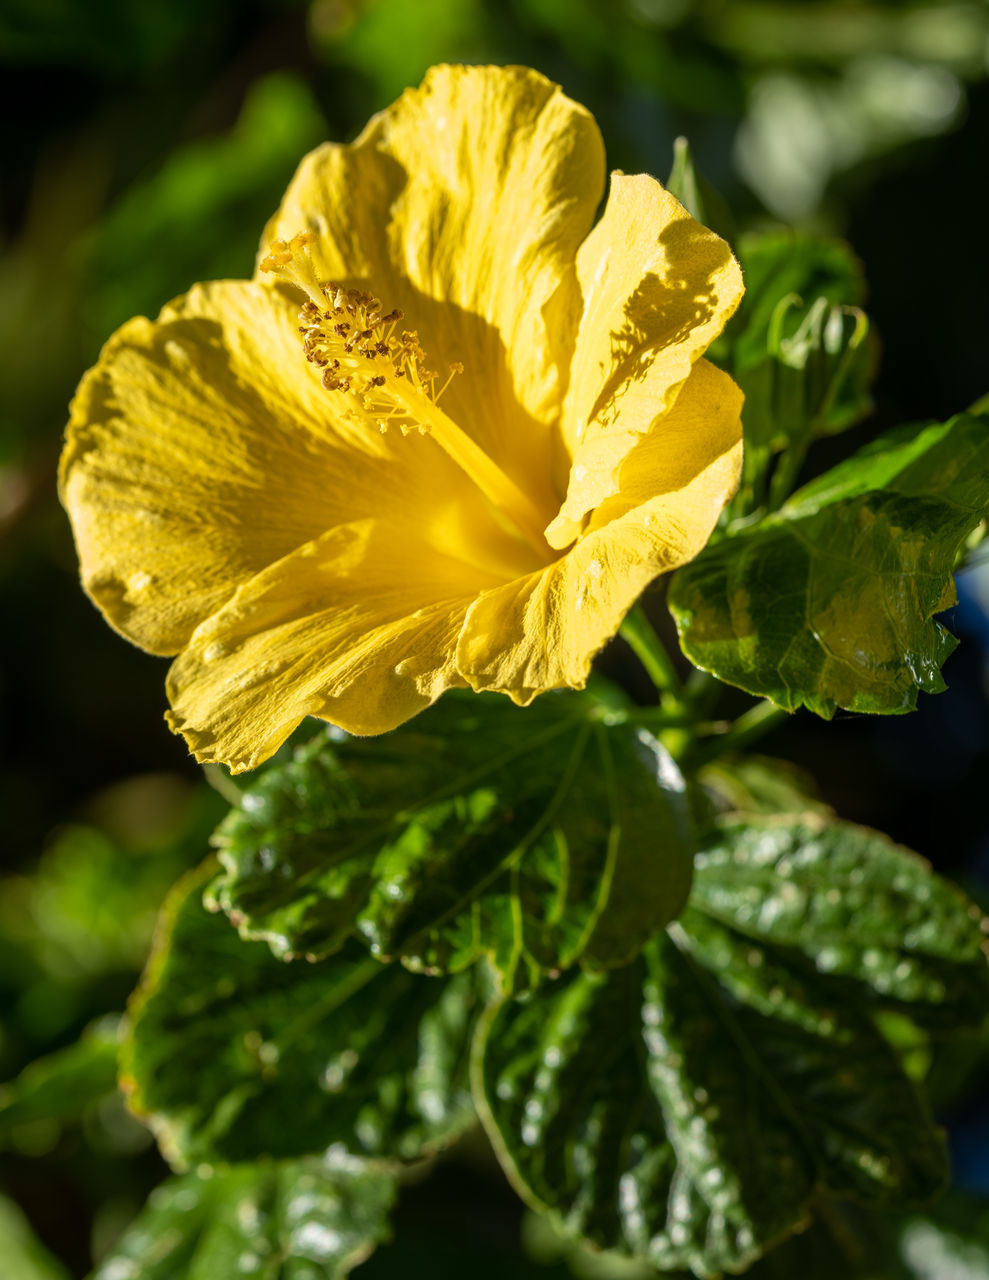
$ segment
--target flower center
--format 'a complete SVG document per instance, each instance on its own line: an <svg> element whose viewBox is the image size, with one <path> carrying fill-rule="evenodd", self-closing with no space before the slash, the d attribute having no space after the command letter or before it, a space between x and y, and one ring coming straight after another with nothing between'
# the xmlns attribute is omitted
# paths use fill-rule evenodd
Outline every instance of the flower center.
<svg viewBox="0 0 989 1280"><path fill-rule="evenodd" d="M413 430L430 435L543 557L553 554L543 536L544 521L533 502L439 406L438 401L454 376L464 370L459 363L450 365L447 378L437 391L437 375L429 370L416 331L397 329L403 314L397 309L387 313L373 295L318 279L307 249L315 235L305 231L288 241L274 240L259 267L302 289L307 296L299 314L299 329L306 358L321 370L321 382L325 390L352 398L384 433L393 425L406 435Z"/></svg>

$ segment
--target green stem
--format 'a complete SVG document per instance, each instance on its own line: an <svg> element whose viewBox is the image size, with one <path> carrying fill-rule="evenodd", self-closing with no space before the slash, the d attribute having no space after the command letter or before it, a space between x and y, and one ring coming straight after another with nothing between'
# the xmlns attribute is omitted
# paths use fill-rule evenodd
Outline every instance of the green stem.
<svg viewBox="0 0 989 1280"><path fill-rule="evenodd" d="M682 684L669 654L658 637L641 606L637 604L629 612L620 630L621 636L633 651L648 675L666 707L673 709L682 706Z"/></svg>
<svg viewBox="0 0 989 1280"><path fill-rule="evenodd" d="M718 704L724 687L717 678L708 672L695 668L688 677L684 686L684 698L698 716L710 717Z"/></svg>
<svg viewBox="0 0 989 1280"><path fill-rule="evenodd" d="M807 452L809 441L805 439L802 443L791 445L778 461L771 480L769 492L768 510L773 513L780 508L792 492Z"/></svg>
<svg viewBox="0 0 989 1280"><path fill-rule="evenodd" d="M789 712L777 706L767 699L755 705L738 718L726 732L700 746L692 757L692 763L697 766L726 753L740 750L759 740L789 716Z"/></svg>

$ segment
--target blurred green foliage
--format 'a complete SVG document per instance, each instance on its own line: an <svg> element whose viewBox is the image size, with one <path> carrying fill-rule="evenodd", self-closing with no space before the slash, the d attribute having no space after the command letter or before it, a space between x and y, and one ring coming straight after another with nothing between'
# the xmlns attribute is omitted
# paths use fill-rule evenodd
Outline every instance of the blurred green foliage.
<svg viewBox="0 0 989 1280"><path fill-rule="evenodd" d="M162 724L161 667L113 637L79 593L70 535L55 498L54 469L68 397L112 328L134 313L152 313L197 279L250 274L260 232L303 153L326 136L345 140L435 61L521 62L540 68L596 113L614 166L669 173L674 138L687 134L699 169L725 197L743 234L782 218L803 230L848 236L864 266L885 355L876 394L879 427L901 418L947 417L984 391L984 290L972 286L988 266L983 224L987 176L971 163L987 148L989 9L984 3L857 0L417 0L5 0L0 7L0 100L6 125L0 192L0 702L0 785L6 867L0 882L0 1077L12 1078L36 1058L46 1059L0 1099L0 1183L22 1206L0 1199L0 1256L11 1280L80 1276L108 1251L164 1168L107 1083L108 1015L119 1014L147 953L155 913L169 884L200 860L222 808ZM366 1275L570 1274L564 1251L526 1231L531 1263L518 1254L519 1209L482 1154L468 1148L460 1167L411 1192L397 1219L398 1239L366 1264ZM937 1275L938 1257L962 1258L973 1276L989 1274L984 1254L963 1239L975 1211L944 1228L926 1222L900 1234L898 1275ZM971 1048L939 1066L955 1087L976 1069ZM854 299L839 288L835 302L861 301L854 259L838 251ZM464 1205L481 1194L484 1215L463 1231ZM617 1277L632 1273L583 1261L577 1273ZM442 1258L422 1224L446 1237ZM92 1024L80 1051L66 1048Z"/></svg>

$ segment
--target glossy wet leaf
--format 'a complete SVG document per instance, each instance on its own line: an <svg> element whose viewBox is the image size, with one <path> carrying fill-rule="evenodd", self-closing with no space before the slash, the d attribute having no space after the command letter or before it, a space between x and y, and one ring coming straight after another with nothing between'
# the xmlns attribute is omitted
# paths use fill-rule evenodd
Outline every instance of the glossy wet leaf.
<svg viewBox="0 0 989 1280"><path fill-rule="evenodd" d="M922 1199L937 1191L947 1171L939 1133L889 1045L853 1003L837 1004L825 980L802 974L800 990L727 989L694 945L686 921L657 936L632 965L609 975L573 974L523 1000L505 999L487 1014L475 1056L475 1083L485 1124L514 1183L529 1203L549 1210L565 1230L599 1246L642 1257L660 1269L691 1268L701 1277L739 1270L806 1221L815 1190L822 1186L870 1200Z"/></svg>
<svg viewBox="0 0 989 1280"><path fill-rule="evenodd" d="M727 536L676 574L669 595L684 652L697 666L791 711L803 705L828 718L838 706L858 712L899 713L914 708L918 693L944 690L940 667L957 642L934 616L955 602L951 573L958 548L984 515L989 501L989 419L961 414L947 423L905 428L885 435L798 492L777 514Z"/></svg>
<svg viewBox="0 0 989 1280"><path fill-rule="evenodd" d="M354 934L379 957L399 957L411 968L457 972L489 952L508 980L521 959L523 969L559 971L579 960L590 968L625 964L651 932L679 912L689 889L691 853L682 780L667 752L647 732L622 723L588 696L549 694L522 710L501 696L444 696L430 711L381 738L348 738L329 731L262 775L217 835L225 873L210 892L247 935L267 938L277 953L327 954Z"/></svg>
<svg viewBox="0 0 989 1280"><path fill-rule="evenodd" d="M387 1215L395 1195L393 1178L331 1152L327 1158L242 1165L226 1170L205 1169L166 1181L152 1193L145 1209L93 1275L93 1280L230 1280L246 1275L262 1280L341 1280L389 1234Z"/></svg>
<svg viewBox="0 0 989 1280"><path fill-rule="evenodd" d="M707 964L741 999L760 998L771 1012L774 998L783 1001L790 978L775 981L777 967L794 976L804 960L809 974L828 977L851 1000L866 997L910 1005L913 1017L938 1015L956 1027L984 1025L989 1017L989 961L986 953L988 924L977 906L915 854L870 829L809 814L795 818L749 817L724 821L697 857L694 890L682 924Z"/></svg>
<svg viewBox="0 0 989 1280"><path fill-rule="evenodd" d="M783 1241L745 1270L746 1280L989 1280L989 1222L983 1205L974 1197L950 1192L923 1215L894 1212L826 1196L818 1196L814 1204L815 1219L809 1228ZM558 1230L547 1216L532 1214L525 1227L531 1251L545 1265L564 1257L579 1280L657 1280L657 1272L647 1263L609 1253L591 1253ZM693 1272L661 1272L662 1280L693 1280Z"/></svg>
<svg viewBox="0 0 989 1280"><path fill-rule="evenodd" d="M473 973L444 980L413 976L399 966L384 967L353 943L328 961L287 963L276 959L263 943L243 941L222 914L210 914L201 904L202 883L214 870L208 866L179 886L166 908L158 944L132 1011L132 1029L122 1054L123 1082L135 1110L147 1117L167 1156L179 1165L214 1159L232 1160L309 1155L339 1143L356 1154L415 1160L451 1140L474 1120L467 1079L468 1048L478 1009Z"/></svg>
<svg viewBox="0 0 989 1280"><path fill-rule="evenodd" d="M0 1148L20 1126L38 1121L78 1119L88 1105L115 1091L117 1086L118 1018L105 1018L90 1027L77 1042L30 1064L15 1080L0 1086Z"/></svg>

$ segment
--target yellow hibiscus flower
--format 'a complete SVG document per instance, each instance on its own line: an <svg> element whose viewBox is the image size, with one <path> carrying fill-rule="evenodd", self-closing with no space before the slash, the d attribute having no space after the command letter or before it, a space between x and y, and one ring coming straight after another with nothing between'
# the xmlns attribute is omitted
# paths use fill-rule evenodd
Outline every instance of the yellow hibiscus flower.
<svg viewBox="0 0 989 1280"><path fill-rule="evenodd" d="M269 757L307 714L325 718L356 734L379 734L408 720L452 686L501 691L522 705L546 689L584 686L594 656L649 581L698 554L737 483L741 456L740 393L728 377L700 357L740 301L742 276L726 244L698 223L652 177L613 174L603 215L591 226L605 186L603 148L593 117L540 75L525 68L440 67L371 122L353 145L326 144L305 158L264 234L255 279L198 285L151 321L136 317L112 336L73 401L60 476L62 498L73 522L85 588L116 630L152 653L178 655L168 674L169 720L199 758L247 770Z"/></svg>

